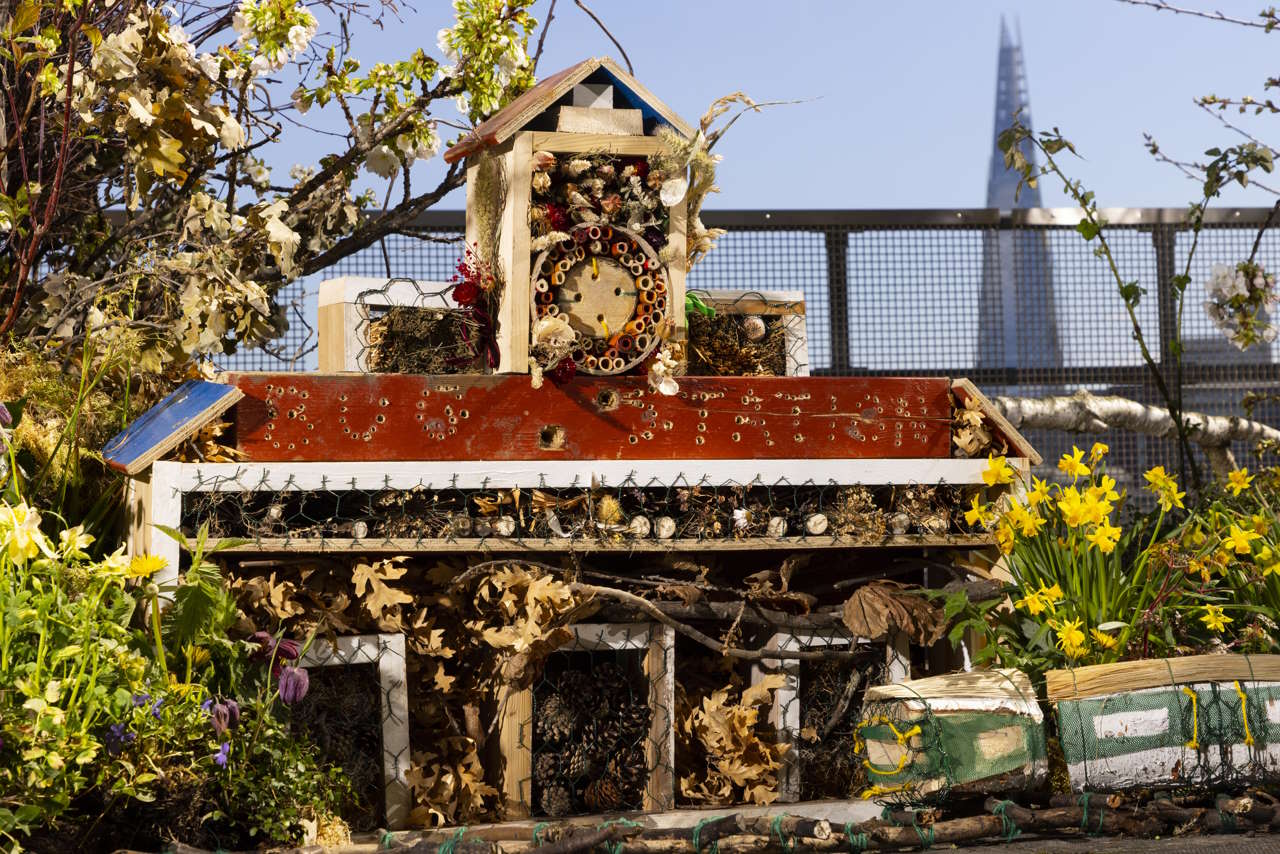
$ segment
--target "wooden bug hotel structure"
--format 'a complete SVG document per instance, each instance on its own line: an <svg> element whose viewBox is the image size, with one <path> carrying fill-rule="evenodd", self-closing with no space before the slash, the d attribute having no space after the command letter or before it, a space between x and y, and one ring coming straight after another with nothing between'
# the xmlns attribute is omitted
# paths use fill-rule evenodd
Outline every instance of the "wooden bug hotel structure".
<svg viewBox="0 0 1280 854"><path fill-rule="evenodd" d="M946 377L809 377L802 294L686 292L686 175L666 157L697 132L609 59L587 60L548 78L481 125L445 155L468 168L466 273L455 283L337 282L322 289L320 373L222 373L215 381L187 383L107 445L109 462L129 476L130 549L165 556L172 575L182 567L180 547L162 530L205 531L233 576L271 572L254 590L330 584L332 575L359 562L368 584L408 581L404 568L426 560L421 576L470 583L485 566L538 564L572 579L590 602L539 658L466 710L498 721L486 745L475 747L500 816L664 809L733 798L681 765L687 733L677 740L695 677L719 642L758 648L755 674L732 675L744 697L765 698L782 682L799 706L761 705L759 725L794 741L812 687L837 678L846 694L822 715L851 739L866 679L799 671L828 657L892 680L927 672L932 654L910 628L863 629L843 600L860 584L885 577L926 582L929 569L992 548L992 533L964 522L964 504L979 491L990 497L1017 484L986 484L988 454L1003 454L1024 478L1039 456L968 381ZM452 326L438 373L368 373L372 349L394 343L397 359ZM404 802L410 751L387 751L390 826L410 822L411 807ZM431 698L425 645L411 637L408 700L410 724ZM841 792L801 786L802 770L788 764L773 795L852 798L853 776ZM416 622L431 636L432 607L400 590L387 599L417 610ZM594 696L617 720L594 720L572 697ZM472 742L487 741L483 728L466 728Z"/></svg>

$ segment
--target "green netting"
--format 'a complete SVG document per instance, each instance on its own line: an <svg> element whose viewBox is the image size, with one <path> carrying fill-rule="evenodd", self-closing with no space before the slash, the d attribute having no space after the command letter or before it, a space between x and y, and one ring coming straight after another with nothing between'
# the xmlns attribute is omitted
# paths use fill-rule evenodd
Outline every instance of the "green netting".
<svg viewBox="0 0 1280 854"><path fill-rule="evenodd" d="M911 683L903 683L898 697L867 699L857 729L859 755L871 784L862 797L902 806L915 806L939 802L951 795L971 791L990 793L1019 790L1038 784L1046 775L1047 763L1043 720L1028 681L1022 686L1010 680L1008 695L995 697L976 692L972 697L950 693L944 697L930 697L914 691Z"/></svg>
<svg viewBox="0 0 1280 854"><path fill-rule="evenodd" d="M1097 697L1058 701L1057 712L1061 743L1073 789L1101 791L1150 786L1173 787L1227 787L1280 779L1280 683L1243 680L1178 684L1171 673L1168 685Z"/></svg>

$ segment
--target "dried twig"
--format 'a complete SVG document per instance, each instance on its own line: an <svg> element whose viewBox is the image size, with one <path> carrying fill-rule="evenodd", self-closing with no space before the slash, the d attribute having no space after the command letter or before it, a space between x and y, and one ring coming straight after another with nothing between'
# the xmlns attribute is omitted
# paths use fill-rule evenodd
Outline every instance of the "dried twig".
<svg viewBox="0 0 1280 854"><path fill-rule="evenodd" d="M1128 5L1148 7L1160 11L1164 11L1249 27L1262 29L1269 32L1276 27L1275 19L1256 21L1228 16L1219 11L1206 11L1192 8L1178 7L1172 5L1164 0L1117 0ZM1267 18L1264 14L1258 17Z"/></svg>
<svg viewBox="0 0 1280 854"><path fill-rule="evenodd" d="M576 5L584 11L589 16L614 44L620 52L630 74L634 76L634 70L631 62L620 42L610 31L599 17L581 0L575 0Z"/></svg>

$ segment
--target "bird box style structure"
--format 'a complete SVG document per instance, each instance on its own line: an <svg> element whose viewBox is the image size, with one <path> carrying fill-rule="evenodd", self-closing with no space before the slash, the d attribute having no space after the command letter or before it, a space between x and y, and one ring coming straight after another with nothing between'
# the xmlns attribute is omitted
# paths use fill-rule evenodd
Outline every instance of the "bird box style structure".
<svg viewBox="0 0 1280 854"><path fill-rule="evenodd" d="M466 242L479 259L490 265L503 287L496 319L500 374L528 371L531 321L558 313L566 318L584 343L583 368L588 373L619 373L633 367L658 346L657 328L666 321L671 336L682 337L684 327L686 205L680 175L666 176L674 183L662 187L662 205L641 220L607 213L615 205L634 203L627 188L654 193L645 158L670 149L663 128L686 140L696 131L610 58L590 58L546 78L483 123L443 155L449 164L465 160L467 171ZM576 238L564 253L559 244L539 245L538 236L567 232Z"/></svg>

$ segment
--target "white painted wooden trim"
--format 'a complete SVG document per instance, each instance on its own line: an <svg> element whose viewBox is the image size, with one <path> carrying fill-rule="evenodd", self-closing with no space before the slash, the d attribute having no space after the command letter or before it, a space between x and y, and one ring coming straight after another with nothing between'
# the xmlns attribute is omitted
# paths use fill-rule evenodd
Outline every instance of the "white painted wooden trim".
<svg viewBox="0 0 1280 854"><path fill-rule="evenodd" d="M376 664L378 670L381 698L383 759L385 808L388 828L403 829L407 824L412 805L412 797L407 775L410 759L409 722L405 637L401 634L376 634L338 637L335 644L320 638L300 657L299 665L306 667L341 666L364 664Z"/></svg>
<svg viewBox="0 0 1280 854"><path fill-rule="evenodd" d="M779 791L778 801L787 803L800 801L802 768L796 748L802 723L800 703L800 683L801 665L798 660L786 659L764 664L752 664L751 684L758 684L765 675L780 673L784 678L784 683L775 691L768 719L775 729L779 743L788 744L789 748L783 755L778 787ZM807 632L782 632L772 635L764 647L769 650L792 651L819 646L828 647L850 646L871 643L863 639L855 639L836 631L811 631Z"/></svg>
<svg viewBox="0 0 1280 854"><path fill-rule="evenodd" d="M796 460L600 460L578 461L477 461L257 463L155 463L156 470L172 472L169 491L283 491L304 490L409 489L419 486L462 489L590 487L615 487L629 482L637 486L678 484L847 485L930 484L981 485L987 459L938 459ZM153 487L158 498L163 494L164 476ZM157 517L155 522L174 523Z"/></svg>
<svg viewBox="0 0 1280 854"><path fill-rule="evenodd" d="M181 528L182 490L179 481L183 464L169 461L157 461L152 465L151 474L150 553L166 560L166 567L155 576L156 584L163 586L177 581L182 553L181 544L156 526L163 525L175 529Z"/></svg>

